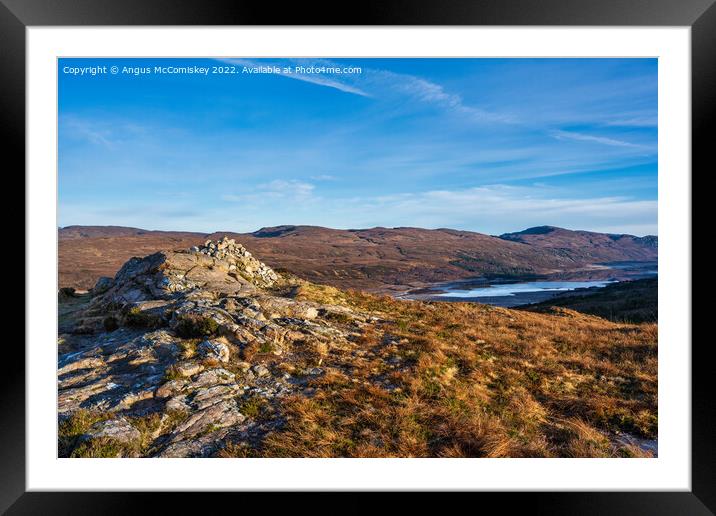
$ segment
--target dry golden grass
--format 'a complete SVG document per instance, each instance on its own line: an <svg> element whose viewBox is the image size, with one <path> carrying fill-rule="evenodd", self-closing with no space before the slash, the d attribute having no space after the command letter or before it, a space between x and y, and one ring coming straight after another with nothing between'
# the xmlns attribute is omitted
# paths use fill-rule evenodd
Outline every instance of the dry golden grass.
<svg viewBox="0 0 716 516"><path fill-rule="evenodd" d="M621 431L641 438L656 439L657 426L657 324L621 324L563 309L541 314L468 303L426 303L397 300L353 291L345 293L329 287L306 285L293 294L300 299L338 303L379 316L380 322L359 327L360 335L347 348L332 348L321 357L325 374L311 381L316 394L283 399L281 409L286 424L266 436L260 449L251 450L252 456L309 457L610 457L650 456L634 446L618 444L614 436ZM226 447L222 456L247 456L246 447ZM315 353L306 355L306 367L315 366Z"/></svg>

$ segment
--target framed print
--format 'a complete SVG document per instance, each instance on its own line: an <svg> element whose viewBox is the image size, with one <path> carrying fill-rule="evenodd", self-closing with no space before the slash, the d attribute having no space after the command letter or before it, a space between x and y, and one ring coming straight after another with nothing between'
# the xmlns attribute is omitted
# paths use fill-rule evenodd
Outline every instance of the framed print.
<svg viewBox="0 0 716 516"><path fill-rule="evenodd" d="M541 505L551 513L713 513L714 455L709 431L714 421L703 344L692 340L692 168L703 167L713 113L715 8L710 1L591 4L585 2L495 3L384 3L344 21L329 10L270 13L263 8L175 3L92 2L75 5L2 1L3 116L9 131L7 155L17 155L26 177L26 342L7 365L3 402L3 508L17 514L57 510L92 513L108 505L123 513L142 491L465 491Z"/></svg>

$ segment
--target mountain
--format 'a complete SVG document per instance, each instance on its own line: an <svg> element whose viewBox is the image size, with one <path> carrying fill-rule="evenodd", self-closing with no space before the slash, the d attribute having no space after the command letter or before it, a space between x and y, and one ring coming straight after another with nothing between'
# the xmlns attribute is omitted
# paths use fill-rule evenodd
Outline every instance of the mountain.
<svg viewBox="0 0 716 516"><path fill-rule="evenodd" d="M657 236L638 237L625 234L612 234L583 231L574 231L552 226L538 226L519 232L502 234L498 237L507 241L523 243L544 250L548 250L556 254L581 263L615 262L620 261L649 261L657 259Z"/></svg>
<svg viewBox="0 0 716 516"><path fill-rule="evenodd" d="M438 282L482 274L503 275L515 275L555 269L568 265L566 261L549 252L505 241L483 234L445 229L431 230L405 227L395 228L377 228L357 230L338 230L319 227L293 226L276 228L265 228L248 235L229 235L244 241L263 260L275 267L292 272L308 280L343 287L378 289L401 285Z"/></svg>
<svg viewBox="0 0 716 516"><path fill-rule="evenodd" d="M83 238L107 238L130 237L142 236L159 237L165 236L170 237L179 238L183 237L190 238L204 235L202 233L163 231L153 231L136 228L119 226L76 226L67 226L59 229L58 235L60 240L65 240Z"/></svg>
<svg viewBox="0 0 716 516"><path fill-rule="evenodd" d="M225 238L184 249L171 248L127 260L112 278L102 278L89 293L78 294L67 288L58 292L58 449L60 457L647 457L643 442L653 444L657 434L657 325L616 323L564 309L549 313L534 313L467 303L421 303L318 285L271 269L241 244ZM400 242L425 235L423 231L370 229L371 238L397 238ZM278 236L255 236L253 242L300 238L282 230ZM320 227L306 231L324 233Z"/></svg>
<svg viewBox="0 0 716 516"><path fill-rule="evenodd" d="M502 235L498 237L474 232L445 229L432 230L408 227L343 230L312 226L287 226L267 227L248 234L217 232L209 235L184 232L149 231L133 228L77 226L59 229L60 286L89 289L100 276L112 276L129 257L145 255L163 249L184 248L224 236L234 237L249 246L260 259L275 269L289 271L307 280L339 287L383 291L483 275L515 276L553 273L560 271L577 271L592 264L609 261L655 260L657 256L656 237L639 238L627 235L612 235L547 227Z"/></svg>

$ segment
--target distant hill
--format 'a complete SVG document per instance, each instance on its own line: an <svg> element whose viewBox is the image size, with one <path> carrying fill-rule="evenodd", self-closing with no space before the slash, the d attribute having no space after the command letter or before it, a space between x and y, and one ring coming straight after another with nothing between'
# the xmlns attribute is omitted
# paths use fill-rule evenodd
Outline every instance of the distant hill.
<svg viewBox="0 0 716 516"><path fill-rule="evenodd" d="M584 231L574 231L552 226L538 226L518 232L502 234L499 238L504 240L526 244L537 248L550 250L560 256L579 262L640 261L656 260L657 256L658 240L656 236L637 237L632 235L622 234L613 234Z"/></svg>
<svg viewBox="0 0 716 516"><path fill-rule="evenodd" d="M88 289L101 276L112 276L127 259L133 256L143 256L159 250L184 248L224 236L235 238L261 260L277 270L288 271L308 280L340 287L374 290L388 290L397 286L417 285L483 275L514 276L576 270L594 263L609 261L639 261L657 259L657 248L648 239L627 235L612 235L548 227L536 228L497 237L474 232L445 229L432 230L408 227L343 230L312 226L286 225L264 228L252 233L219 232L208 234L185 232L149 231L136 228L85 226L73 226L59 229L60 285Z"/></svg>
<svg viewBox="0 0 716 516"><path fill-rule="evenodd" d="M138 228L118 226L78 226L76 225L59 228L58 235L60 240L80 238L114 238L119 237L150 236L155 237L162 236L166 236L171 238L184 237L190 238L203 237L204 233L169 231L162 231L146 230Z"/></svg>

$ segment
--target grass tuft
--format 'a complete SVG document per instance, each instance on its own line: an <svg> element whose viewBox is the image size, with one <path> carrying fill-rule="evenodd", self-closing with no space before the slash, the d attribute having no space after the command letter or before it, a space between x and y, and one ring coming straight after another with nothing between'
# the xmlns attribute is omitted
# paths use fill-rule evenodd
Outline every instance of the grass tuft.
<svg viewBox="0 0 716 516"><path fill-rule="evenodd" d="M183 338L199 338L215 336L219 329L219 325L214 319L194 314L185 314L180 317L175 328L177 335Z"/></svg>

